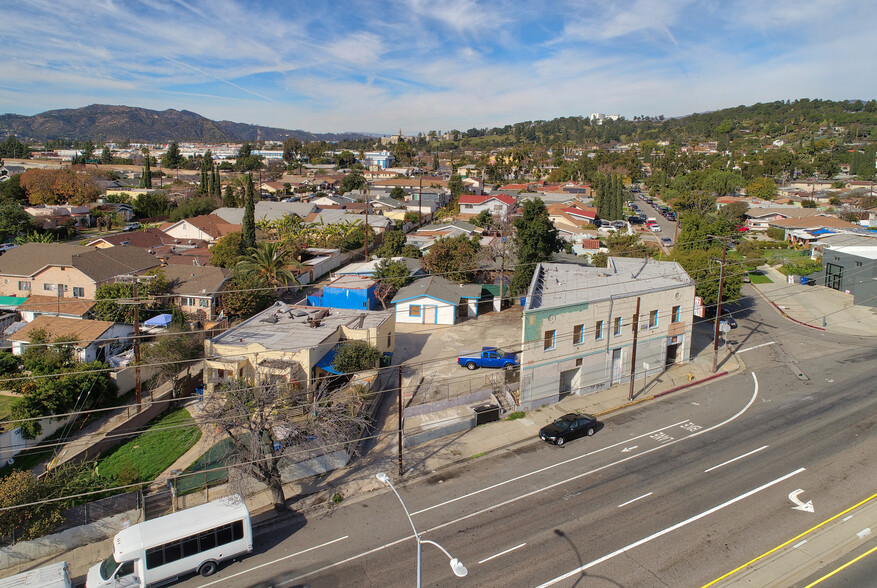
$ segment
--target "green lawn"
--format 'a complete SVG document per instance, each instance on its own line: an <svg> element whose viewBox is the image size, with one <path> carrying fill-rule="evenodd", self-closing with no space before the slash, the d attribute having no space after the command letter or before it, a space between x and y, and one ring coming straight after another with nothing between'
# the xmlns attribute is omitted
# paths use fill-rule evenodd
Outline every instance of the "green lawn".
<svg viewBox="0 0 877 588"><path fill-rule="evenodd" d="M10 410L12 403L18 398L12 396L0 395L0 421L4 421L9 419L10 415ZM0 426L0 429L4 429L4 426Z"/></svg>
<svg viewBox="0 0 877 588"><path fill-rule="evenodd" d="M749 272L751 283L755 284L759 284L774 283L769 277L764 274L757 272Z"/></svg>
<svg viewBox="0 0 877 588"><path fill-rule="evenodd" d="M201 432L186 409L180 409L162 416L152 423L148 430L119 447L99 462L97 470L101 477L123 484L151 481L169 467L199 440Z"/></svg>

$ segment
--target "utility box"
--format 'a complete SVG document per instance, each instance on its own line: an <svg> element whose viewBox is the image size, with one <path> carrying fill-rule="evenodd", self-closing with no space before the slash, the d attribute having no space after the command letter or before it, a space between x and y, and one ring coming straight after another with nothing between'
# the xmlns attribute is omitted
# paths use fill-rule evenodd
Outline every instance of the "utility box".
<svg viewBox="0 0 877 588"><path fill-rule="evenodd" d="M500 409L498 405L489 404L478 406L473 409L476 415L476 426L492 422L498 421L500 417Z"/></svg>

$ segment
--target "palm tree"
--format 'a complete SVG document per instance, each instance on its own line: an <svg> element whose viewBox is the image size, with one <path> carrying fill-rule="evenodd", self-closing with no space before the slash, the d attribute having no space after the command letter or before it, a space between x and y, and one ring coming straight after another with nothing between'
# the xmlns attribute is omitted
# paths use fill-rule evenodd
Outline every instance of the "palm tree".
<svg viewBox="0 0 877 588"><path fill-rule="evenodd" d="M278 296L292 283L296 286L301 286L294 272L287 269L288 266L301 267L299 262L289 259L291 252L279 243L273 242L259 242L256 247L249 248L247 255L241 257L237 264L237 269L244 274L256 274L274 287Z"/></svg>

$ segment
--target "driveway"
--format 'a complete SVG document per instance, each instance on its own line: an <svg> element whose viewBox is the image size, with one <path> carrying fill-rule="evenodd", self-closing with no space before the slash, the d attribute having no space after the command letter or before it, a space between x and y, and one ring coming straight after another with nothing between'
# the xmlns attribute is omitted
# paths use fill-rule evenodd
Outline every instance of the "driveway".
<svg viewBox="0 0 877 588"><path fill-rule="evenodd" d="M469 318L458 324L450 326L421 325L396 323L396 349L394 360L403 365L403 390L411 405L453 398L471 393L493 385L494 381L503 382L504 370L488 369L479 369L471 371L457 364L456 360L461 352L479 350L484 346L497 346L511 352L519 352L521 344L521 307L512 307L500 313L493 312L474 318Z"/></svg>

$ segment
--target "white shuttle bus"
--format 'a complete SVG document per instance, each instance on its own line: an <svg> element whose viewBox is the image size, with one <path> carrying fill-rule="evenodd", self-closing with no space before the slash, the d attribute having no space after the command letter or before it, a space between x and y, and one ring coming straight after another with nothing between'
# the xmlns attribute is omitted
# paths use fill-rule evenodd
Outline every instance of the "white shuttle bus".
<svg viewBox="0 0 877 588"><path fill-rule="evenodd" d="M216 571L221 561L251 552L253 547L251 522L248 510L240 496L232 496L155 519L136 524L117 533L113 541L113 554L103 562L94 566L88 571L86 588L109 586L116 588L138 587L142 588L171 580L194 572L207 577Z"/></svg>
<svg viewBox="0 0 877 588"><path fill-rule="evenodd" d="M7 578L0 579L0 588L73 588L73 584L67 562L62 561L32 570L27 571Z"/></svg>

